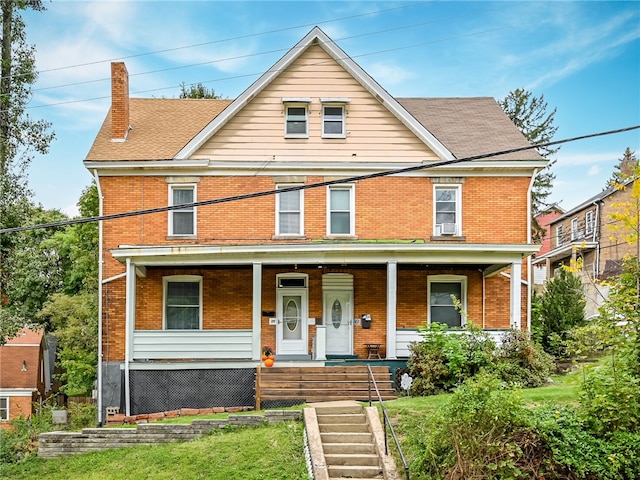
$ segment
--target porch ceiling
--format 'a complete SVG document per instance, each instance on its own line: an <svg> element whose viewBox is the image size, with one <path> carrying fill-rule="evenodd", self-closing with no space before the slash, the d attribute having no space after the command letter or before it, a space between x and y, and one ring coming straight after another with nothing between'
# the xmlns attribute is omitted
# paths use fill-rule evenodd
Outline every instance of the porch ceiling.
<svg viewBox="0 0 640 480"><path fill-rule="evenodd" d="M468 264L490 266L494 269L502 269L534 253L539 249L539 245L466 244L427 243L423 244L403 243L302 243L298 244L244 245L194 245L172 246L143 246L123 245L116 249L111 250L112 256L124 264L128 258L136 266L191 266L214 265L248 265L259 263L264 265L289 264L306 264L317 265L336 264L340 265L355 264L385 264L389 262L396 262L400 264Z"/></svg>

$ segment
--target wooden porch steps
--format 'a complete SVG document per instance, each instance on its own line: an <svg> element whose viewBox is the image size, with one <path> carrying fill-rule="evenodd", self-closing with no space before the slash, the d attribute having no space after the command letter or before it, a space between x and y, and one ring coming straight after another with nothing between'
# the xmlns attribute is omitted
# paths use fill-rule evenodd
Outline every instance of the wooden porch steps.
<svg viewBox="0 0 640 480"><path fill-rule="evenodd" d="M369 390L368 371L366 365L356 365L354 366L297 367L281 367L261 368L257 380L257 388L260 401L283 401L304 403L346 400L365 401L369 400ZM372 366L371 368L383 400L389 400L397 398L395 392L389 368L385 366ZM372 400L377 401L375 390L372 383Z"/></svg>

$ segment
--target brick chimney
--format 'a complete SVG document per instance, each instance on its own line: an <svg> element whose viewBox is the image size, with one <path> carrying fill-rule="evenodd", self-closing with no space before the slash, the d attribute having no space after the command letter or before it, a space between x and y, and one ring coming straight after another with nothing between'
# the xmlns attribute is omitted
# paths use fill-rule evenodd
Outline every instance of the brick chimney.
<svg viewBox="0 0 640 480"><path fill-rule="evenodd" d="M119 142L125 141L130 128L129 119L129 95L128 72L124 62L111 62L112 93L112 104L111 111L112 133L112 141Z"/></svg>

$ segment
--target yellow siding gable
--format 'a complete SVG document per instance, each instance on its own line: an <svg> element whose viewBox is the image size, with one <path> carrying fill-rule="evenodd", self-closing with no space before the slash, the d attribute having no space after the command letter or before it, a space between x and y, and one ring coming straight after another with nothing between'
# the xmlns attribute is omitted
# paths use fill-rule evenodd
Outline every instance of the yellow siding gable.
<svg viewBox="0 0 640 480"><path fill-rule="evenodd" d="M285 71L278 76L196 152L191 158L207 158L212 160L318 162L415 162L439 160L434 152L408 129L359 83L319 46L313 44ZM285 111L282 99L288 97L310 98L309 129L309 138L284 138ZM320 98L348 98L346 122L347 138L322 138L322 106Z"/></svg>

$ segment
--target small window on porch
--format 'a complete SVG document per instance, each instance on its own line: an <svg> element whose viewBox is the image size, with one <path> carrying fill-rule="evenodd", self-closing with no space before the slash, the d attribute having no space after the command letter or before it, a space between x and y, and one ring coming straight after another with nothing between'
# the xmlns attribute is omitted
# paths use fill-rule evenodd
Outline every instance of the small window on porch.
<svg viewBox="0 0 640 480"><path fill-rule="evenodd" d="M460 310L466 310L466 277L455 275L435 275L428 278L429 321L429 323L440 323L448 325L450 327L460 327L464 326L466 322ZM454 298L460 302L460 309L457 308Z"/></svg>
<svg viewBox="0 0 640 480"><path fill-rule="evenodd" d="M9 419L9 398L7 397L0 397L0 421L8 421Z"/></svg>
<svg viewBox="0 0 640 480"><path fill-rule="evenodd" d="M170 330L196 330L201 328L202 296L202 278L198 276L173 276L164 278L164 321L165 329Z"/></svg>

